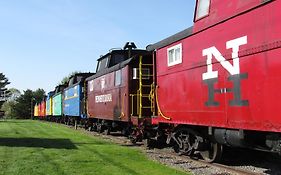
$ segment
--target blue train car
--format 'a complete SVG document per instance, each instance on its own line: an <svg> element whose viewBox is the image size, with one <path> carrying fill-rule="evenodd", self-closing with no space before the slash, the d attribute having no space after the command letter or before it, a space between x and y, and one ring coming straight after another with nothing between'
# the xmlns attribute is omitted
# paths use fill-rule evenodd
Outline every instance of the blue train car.
<svg viewBox="0 0 281 175"><path fill-rule="evenodd" d="M65 116L81 116L82 112L81 111L81 103L80 103L83 98L82 88L83 88L81 84L76 84L76 85L69 87L64 91L64 104L63 111Z"/></svg>
<svg viewBox="0 0 281 175"><path fill-rule="evenodd" d="M71 120L79 120L82 118L86 118L86 108L85 93L87 92L85 89L85 84L84 82L87 77L94 75L93 73L78 73L72 76L71 76L69 80L68 87L64 89L63 96L63 113L65 117L68 121Z"/></svg>

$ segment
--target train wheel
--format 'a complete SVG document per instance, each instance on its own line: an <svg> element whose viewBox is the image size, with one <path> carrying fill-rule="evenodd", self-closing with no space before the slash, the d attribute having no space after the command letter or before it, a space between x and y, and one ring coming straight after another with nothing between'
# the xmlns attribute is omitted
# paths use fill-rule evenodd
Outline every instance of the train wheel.
<svg viewBox="0 0 281 175"><path fill-rule="evenodd" d="M78 127L77 119L75 119L74 122L74 127L76 131Z"/></svg>
<svg viewBox="0 0 281 175"><path fill-rule="evenodd" d="M200 154L204 160L204 161L209 162L213 162L218 161L220 160L222 155L223 147L221 144L215 143L210 142L210 143L207 144L207 150L205 151L200 151Z"/></svg>
<svg viewBox="0 0 281 175"><path fill-rule="evenodd" d="M180 129L176 131L173 138L176 143L175 142L173 149L174 147L175 152L179 153L181 155L186 155L190 156L194 153L195 149L195 146L197 142L196 133L193 131L189 129L185 128L180 128Z"/></svg>
<svg viewBox="0 0 281 175"><path fill-rule="evenodd" d="M96 128L98 133L102 133L103 132L103 128L101 123L97 123L96 126Z"/></svg>
<svg viewBox="0 0 281 175"><path fill-rule="evenodd" d="M104 130L104 132L106 135L110 135L111 131L111 129L112 128L108 127Z"/></svg>

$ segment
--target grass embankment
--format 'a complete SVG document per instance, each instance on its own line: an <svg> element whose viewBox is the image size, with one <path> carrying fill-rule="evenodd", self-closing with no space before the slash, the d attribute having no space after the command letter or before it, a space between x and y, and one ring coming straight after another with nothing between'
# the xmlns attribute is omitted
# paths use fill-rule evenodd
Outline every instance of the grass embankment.
<svg viewBox="0 0 281 175"><path fill-rule="evenodd" d="M10 120L8 121L0 121L0 174L3 175L51 175L68 175L75 174L80 175L87 174L108 175L112 174L121 175L127 174L134 175L142 174L149 175L159 175L184 174L183 172L173 169L147 159L139 150L118 145L99 139L60 125L45 122L26 120Z"/></svg>

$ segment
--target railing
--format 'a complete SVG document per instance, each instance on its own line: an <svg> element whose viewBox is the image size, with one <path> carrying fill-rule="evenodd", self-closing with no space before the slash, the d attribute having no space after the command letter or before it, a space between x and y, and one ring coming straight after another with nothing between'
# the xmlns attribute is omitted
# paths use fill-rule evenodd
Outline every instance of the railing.
<svg viewBox="0 0 281 175"><path fill-rule="evenodd" d="M139 69L138 67L139 72L138 76L139 80L139 89L137 90L137 94L130 94L131 100L131 116L137 114L139 118L142 118L144 109L150 109L152 115L155 115L155 106L154 93L155 89L153 81L152 82L151 84L144 84L143 81L147 77L152 77L155 75L147 73L149 74L147 74L143 73L143 67L145 66L152 67L153 70L153 64L143 64L142 59L144 57L140 56L139 59ZM147 98L150 102L150 105L148 106L144 106L143 102L143 98ZM148 94L144 93L144 89L146 89L148 88L150 89L150 93ZM135 107L136 104L136 111L134 111ZM136 97L136 101L135 99Z"/></svg>

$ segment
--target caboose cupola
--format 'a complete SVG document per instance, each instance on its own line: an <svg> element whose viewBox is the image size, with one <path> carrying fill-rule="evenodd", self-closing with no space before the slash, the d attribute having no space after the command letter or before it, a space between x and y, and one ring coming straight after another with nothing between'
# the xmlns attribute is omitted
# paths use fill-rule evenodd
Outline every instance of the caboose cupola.
<svg viewBox="0 0 281 175"><path fill-rule="evenodd" d="M194 16L194 32L197 32L213 26L220 23L224 22L228 20L236 17L242 15L247 12L255 9L260 6L264 5L273 0L233 0L229 1L215 0L197 0L196 3L195 11Z"/></svg>

